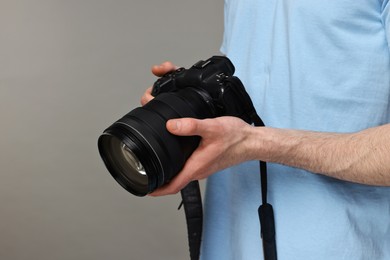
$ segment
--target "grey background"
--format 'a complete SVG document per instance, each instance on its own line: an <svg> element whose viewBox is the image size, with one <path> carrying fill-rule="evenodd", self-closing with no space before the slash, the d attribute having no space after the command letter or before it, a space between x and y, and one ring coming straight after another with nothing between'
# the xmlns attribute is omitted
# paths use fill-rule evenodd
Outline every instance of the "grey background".
<svg viewBox="0 0 390 260"><path fill-rule="evenodd" d="M29 259L188 259L184 213L176 210L180 200L179 196L159 198L137 198L124 191L109 175L99 157L96 142L100 133L110 124L139 104L139 99L144 91L155 79L150 72L151 65L169 60L179 65L188 67L198 60L218 53L223 31L223 1L193 0L113 0L56 0L0 0L0 214L0 259L14 260Z"/></svg>

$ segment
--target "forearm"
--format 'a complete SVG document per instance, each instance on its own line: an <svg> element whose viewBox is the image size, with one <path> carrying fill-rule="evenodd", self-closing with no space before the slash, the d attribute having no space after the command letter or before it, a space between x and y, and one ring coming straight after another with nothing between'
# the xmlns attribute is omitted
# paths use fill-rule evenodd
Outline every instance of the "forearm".
<svg viewBox="0 0 390 260"><path fill-rule="evenodd" d="M390 186L390 124L382 126L368 129L357 133L345 134L326 133L294 130L287 130L271 128L255 128L253 134L253 159L258 159L304 169L313 172L348 181L372 185L383 185Z"/></svg>

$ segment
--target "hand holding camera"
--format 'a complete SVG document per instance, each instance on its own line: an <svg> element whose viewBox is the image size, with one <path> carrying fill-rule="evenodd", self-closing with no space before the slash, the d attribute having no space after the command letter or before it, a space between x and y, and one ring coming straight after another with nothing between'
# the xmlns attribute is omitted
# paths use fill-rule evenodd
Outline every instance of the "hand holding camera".
<svg viewBox="0 0 390 260"><path fill-rule="evenodd" d="M190 118L175 119L168 121L167 126L168 131L175 135L184 136L200 136L201 140L197 148L187 160L182 170L168 183L159 188L150 194L152 196L160 196L178 193L183 188L191 181L205 179L210 175L218 171L251 159L253 144L251 137L253 137L253 127L237 117L231 117L225 116L211 119L202 119L202 120Z"/></svg>

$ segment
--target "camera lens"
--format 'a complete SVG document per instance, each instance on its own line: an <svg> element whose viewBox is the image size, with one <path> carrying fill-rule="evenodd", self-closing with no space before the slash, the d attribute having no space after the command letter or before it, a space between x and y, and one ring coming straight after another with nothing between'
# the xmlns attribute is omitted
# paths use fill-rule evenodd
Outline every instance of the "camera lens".
<svg viewBox="0 0 390 260"><path fill-rule="evenodd" d="M136 150L136 145L133 143L132 145L128 145L121 140L117 136L112 135L115 131L112 133L106 133L100 137L101 147L105 147L105 151L101 151L107 166L110 167L110 171L115 179L123 186L127 186L131 189L133 193L138 194L146 194L148 191L149 180L144 167L142 163L134 152L133 150Z"/></svg>
<svg viewBox="0 0 390 260"><path fill-rule="evenodd" d="M186 117L199 118L208 118L215 117L215 113L211 98L204 90L187 87L179 91L160 94L144 106L131 111L104 131L98 140L99 152L109 171L119 184L134 195L143 196L170 181L181 169L188 158L198 145L200 140L199 136L181 137L172 135L166 129L166 123L169 119Z"/></svg>

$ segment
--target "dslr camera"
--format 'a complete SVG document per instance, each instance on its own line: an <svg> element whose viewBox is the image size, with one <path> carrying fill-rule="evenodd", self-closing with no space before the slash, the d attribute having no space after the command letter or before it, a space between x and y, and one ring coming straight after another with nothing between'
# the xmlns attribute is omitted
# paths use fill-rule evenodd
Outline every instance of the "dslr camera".
<svg viewBox="0 0 390 260"><path fill-rule="evenodd" d="M251 100L240 80L233 75L235 69L229 58L222 56L213 56L205 61L201 60L188 69L180 68L161 77L153 85L152 94L155 98L143 106L134 109L108 127L99 138L98 143L99 152L108 170L118 183L129 192L138 196L144 196L170 181L174 176L178 174L191 154L198 147L200 136L176 136L169 133L166 129L166 123L169 119L189 117L198 119L213 118L223 116L234 116L240 118L249 124L253 124L256 113Z"/></svg>

